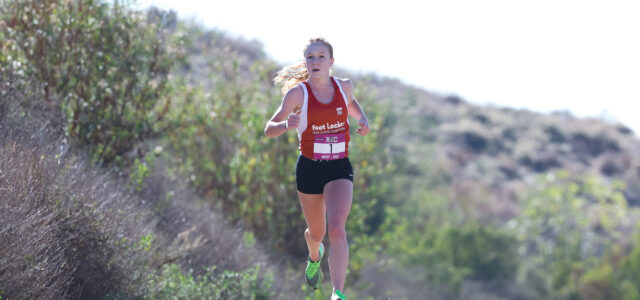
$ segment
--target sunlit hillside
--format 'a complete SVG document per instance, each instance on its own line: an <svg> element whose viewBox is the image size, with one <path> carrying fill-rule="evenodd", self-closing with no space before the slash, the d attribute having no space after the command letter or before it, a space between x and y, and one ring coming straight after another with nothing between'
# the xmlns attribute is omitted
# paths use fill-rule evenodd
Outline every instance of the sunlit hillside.
<svg viewBox="0 0 640 300"><path fill-rule="evenodd" d="M305 284L303 273L307 252L303 234L305 227L295 188L296 137L292 133L271 140L264 137L263 128L282 98L272 79L282 65L268 58L259 41L248 41L180 19L175 13L159 10L137 11L112 1L3 1L0 10L0 277L0 299L328 299L332 287L327 277L321 290L311 291ZM454 95L439 95L378 74L353 73L338 66L334 75L353 79L356 95L369 117L372 131L366 138L354 135L349 153L354 167L354 200L347 225L350 258L346 292L350 299L640 299L640 236L636 226L640 210L640 141L628 127L595 119L581 119L564 112L544 114L506 108L474 105ZM326 260L321 267L329 274Z"/></svg>

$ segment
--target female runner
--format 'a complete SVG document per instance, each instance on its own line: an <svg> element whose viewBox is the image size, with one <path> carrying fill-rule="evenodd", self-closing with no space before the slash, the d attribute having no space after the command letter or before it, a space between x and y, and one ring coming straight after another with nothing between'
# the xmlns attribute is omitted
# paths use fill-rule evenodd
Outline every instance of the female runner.
<svg viewBox="0 0 640 300"><path fill-rule="evenodd" d="M354 89L351 81L330 76L330 71L334 62L332 45L323 38L311 39L304 49L305 61L301 64L284 67L273 80L282 86L283 101L273 116L266 124L265 133L266 137L276 137L290 130L296 130L299 138L299 148L301 152L296 165L296 181L299 198L307 226L304 234L309 252L305 276L308 284L315 289L322 285L323 277L320 265L324 252L322 241L325 235L327 224L330 244L329 259L329 270L333 289L332 300L346 299L343 293L349 253L345 229L346 220L352 204L353 184L353 171L348 156L348 148L350 140L348 114L357 119L360 127L355 132L365 137L369 132L368 121L361 107L352 94Z"/></svg>

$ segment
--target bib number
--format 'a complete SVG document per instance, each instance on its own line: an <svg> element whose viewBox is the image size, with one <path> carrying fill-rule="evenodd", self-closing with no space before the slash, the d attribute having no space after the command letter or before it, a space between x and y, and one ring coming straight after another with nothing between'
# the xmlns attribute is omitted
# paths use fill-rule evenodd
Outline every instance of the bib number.
<svg viewBox="0 0 640 300"><path fill-rule="evenodd" d="M340 159L346 157L346 141L344 132L339 134L319 134L315 136L314 145L314 159L327 160L333 160Z"/></svg>

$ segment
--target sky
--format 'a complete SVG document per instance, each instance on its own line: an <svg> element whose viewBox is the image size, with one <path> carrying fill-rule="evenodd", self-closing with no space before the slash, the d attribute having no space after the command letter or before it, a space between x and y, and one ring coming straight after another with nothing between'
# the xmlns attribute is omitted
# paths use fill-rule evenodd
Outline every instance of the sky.
<svg viewBox="0 0 640 300"><path fill-rule="evenodd" d="M137 0L141 7L155 6L175 10L180 18L191 18L208 28L222 30L233 36L262 42L266 54L280 64L301 62L303 48L310 37L324 36L334 47L335 66L359 73L374 72L382 76L397 78L404 82L443 95L454 94L474 104L488 104L542 112L567 111L579 117L595 117L626 124L640 136L640 119L637 115L640 102L640 1L541 0L531 1L486 0L412 1L407 0L379 1L342 0L308 1L282 0L260 1L227 0L221 1L173 0Z"/></svg>

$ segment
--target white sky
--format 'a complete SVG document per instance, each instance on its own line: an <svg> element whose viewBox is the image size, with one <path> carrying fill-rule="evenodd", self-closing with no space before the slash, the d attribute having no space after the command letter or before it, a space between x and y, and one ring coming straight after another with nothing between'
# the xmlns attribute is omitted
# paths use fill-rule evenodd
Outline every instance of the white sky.
<svg viewBox="0 0 640 300"><path fill-rule="evenodd" d="M380 75L394 77L436 93L455 94L473 103L523 108L541 112L567 110L578 116L594 116L623 122L640 135L640 120L638 106L640 102L640 1L538 0L534 1L496 0L411 1L407 0L383 1L352 1L346 0L306 1L284 0L260 1L227 0L219 1L170 0L138 0L143 7L151 5L176 10L180 18L194 18L207 27L223 30L233 35L261 41L268 55L279 63L292 63L302 60L302 49L310 37L323 36L333 44L336 66L358 72L376 72Z"/></svg>

